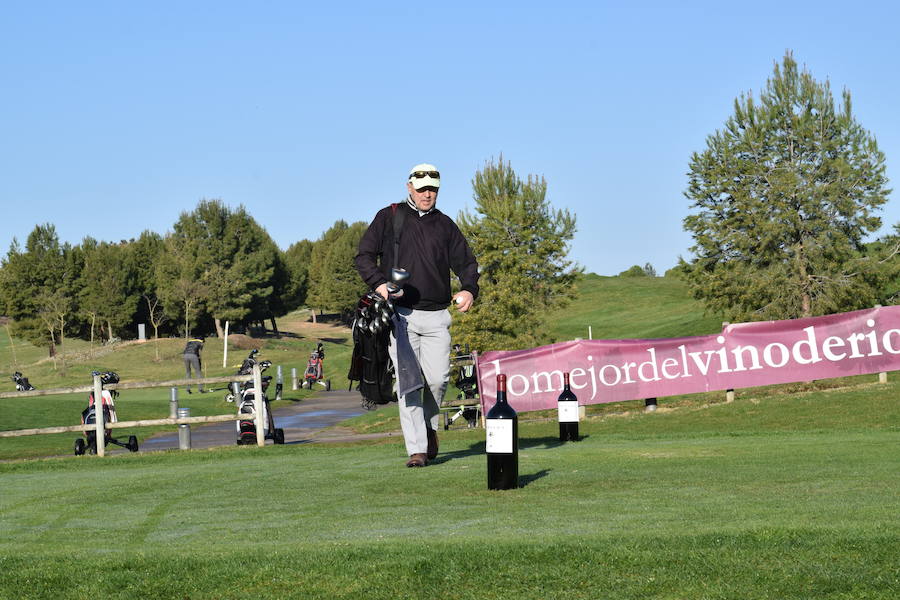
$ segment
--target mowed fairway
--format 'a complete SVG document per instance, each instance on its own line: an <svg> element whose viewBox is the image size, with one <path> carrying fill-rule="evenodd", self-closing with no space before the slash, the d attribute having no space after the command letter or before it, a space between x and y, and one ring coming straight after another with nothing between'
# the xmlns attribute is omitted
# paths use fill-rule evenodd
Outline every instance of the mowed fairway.
<svg viewBox="0 0 900 600"><path fill-rule="evenodd" d="M96 457L74 457L0 464L0 598L793 598L900 598L900 385L894 383L754 398L750 391L731 403L594 418L582 424L583 442L558 445L553 421L521 424L520 490L487 492L482 430L458 430L443 434L439 464L416 470L403 468L403 447L396 442L339 446L306 445Z"/></svg>

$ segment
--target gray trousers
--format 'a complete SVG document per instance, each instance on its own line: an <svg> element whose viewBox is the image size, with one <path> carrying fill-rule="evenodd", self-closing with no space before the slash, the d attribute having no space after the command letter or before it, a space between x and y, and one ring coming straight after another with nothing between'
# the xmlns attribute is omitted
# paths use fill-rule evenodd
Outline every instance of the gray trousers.
<svg viewBox="0 0 900 600"><path fill-rule="evenodd" d="M450 367L449 358L451 339L449 329L452 320L448 310L426 311L398 307L397 314L407 321L410 344L419 362L425 382L424 388L399 398L399 410L401 426L408 455L427 452L427 426L436 431L439 424L439 408L448 384ZM396 363L396 342L392 333L389 347L390 359Z"/></svg>
<svg viewBox="0 0 900 600"><path fill-rule="evenodd" d="M185 367L185 379L191 379L192 377L191 370L193 370L198 378L202 378L201 364L199 355L194 354L183 354L183 359ZM198 385L199 391L203 391L202 385ZM190 385L186 387L190 391Z"/></svg>

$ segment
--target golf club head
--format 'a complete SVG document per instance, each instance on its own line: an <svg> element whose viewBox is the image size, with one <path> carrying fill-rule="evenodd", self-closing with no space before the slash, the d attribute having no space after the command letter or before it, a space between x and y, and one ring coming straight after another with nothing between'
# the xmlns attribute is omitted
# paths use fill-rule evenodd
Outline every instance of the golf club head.
<svg viewBox="0 0 900 600"><path fill-rule="evenodd" d="M391 268L391 278L392 282L396 284L400 287L409 279L410 273L406 269L398 268Z"/></svg>

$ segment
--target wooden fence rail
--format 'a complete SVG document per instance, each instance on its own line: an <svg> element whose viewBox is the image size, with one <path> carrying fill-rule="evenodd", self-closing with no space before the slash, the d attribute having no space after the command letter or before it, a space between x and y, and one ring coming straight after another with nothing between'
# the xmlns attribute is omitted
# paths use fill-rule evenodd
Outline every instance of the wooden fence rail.
<svg viewBox="0 0 900 600"><path fill-rule="evenodd" d="M220 415L174 418L149 419L130 421L120 421L105 424L105 429L120 429L124 428L165 425L175 425L199 423L209 423L239 420L251 420L256 418L256 412L236 415ZM84 424L80 425L4 431L0 431L0 438L8 438L34 435L86 431L96 428L94 424Z"/></svg>
<svg viewBox="0 0 900 600"><path fill-rule="evenodd" d="M119 428L216 422L239 420L254 420L258 446L263 446L265 442L261 405L262 401L262 378L259 365L254 365L252 375L170 380L151 382L131 382L103 385L99 375L95 375L93 385L22 392L5 392L0 394L0 398L21 398L25 407L30 398L51 395L84 393L93 392L97 408L95 424L0 431L0 438L94 430L96 431L96 448L98 456L105 456L105 430ZM253 381L257 396L255 400L256 411L252 413L191 417L154 419L105 423L101 400L103 390L141 389L163 387L173 387L214 383L246 382Z"/></svg>
<svg viewBox="0 0 900 600"><path fill-rule="evenodd" d="M230 376L169 380L154 382L123 382L105 385L104 389L110 390L139 389L159 387L174 387L213 383L243 382L252 380L253 375L235 376ZM63 388L42 389L27 391L4 392L0 393L0 399L13 398L82 393L88 393L94 390L94 385Z"/></svg>

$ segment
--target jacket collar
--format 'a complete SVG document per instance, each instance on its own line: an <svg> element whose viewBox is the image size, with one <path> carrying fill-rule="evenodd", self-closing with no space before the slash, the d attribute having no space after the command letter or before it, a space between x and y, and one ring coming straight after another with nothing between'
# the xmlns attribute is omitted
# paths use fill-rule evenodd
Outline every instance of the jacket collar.
<svg viewBox="0 0 900 600"><path fill-rule="evenodd" d="M407 205L421 217L427 214L433 213L436 209L436 203L431 209L427 211L423 211L419 210L409 195L406 201Z"/></svg>

